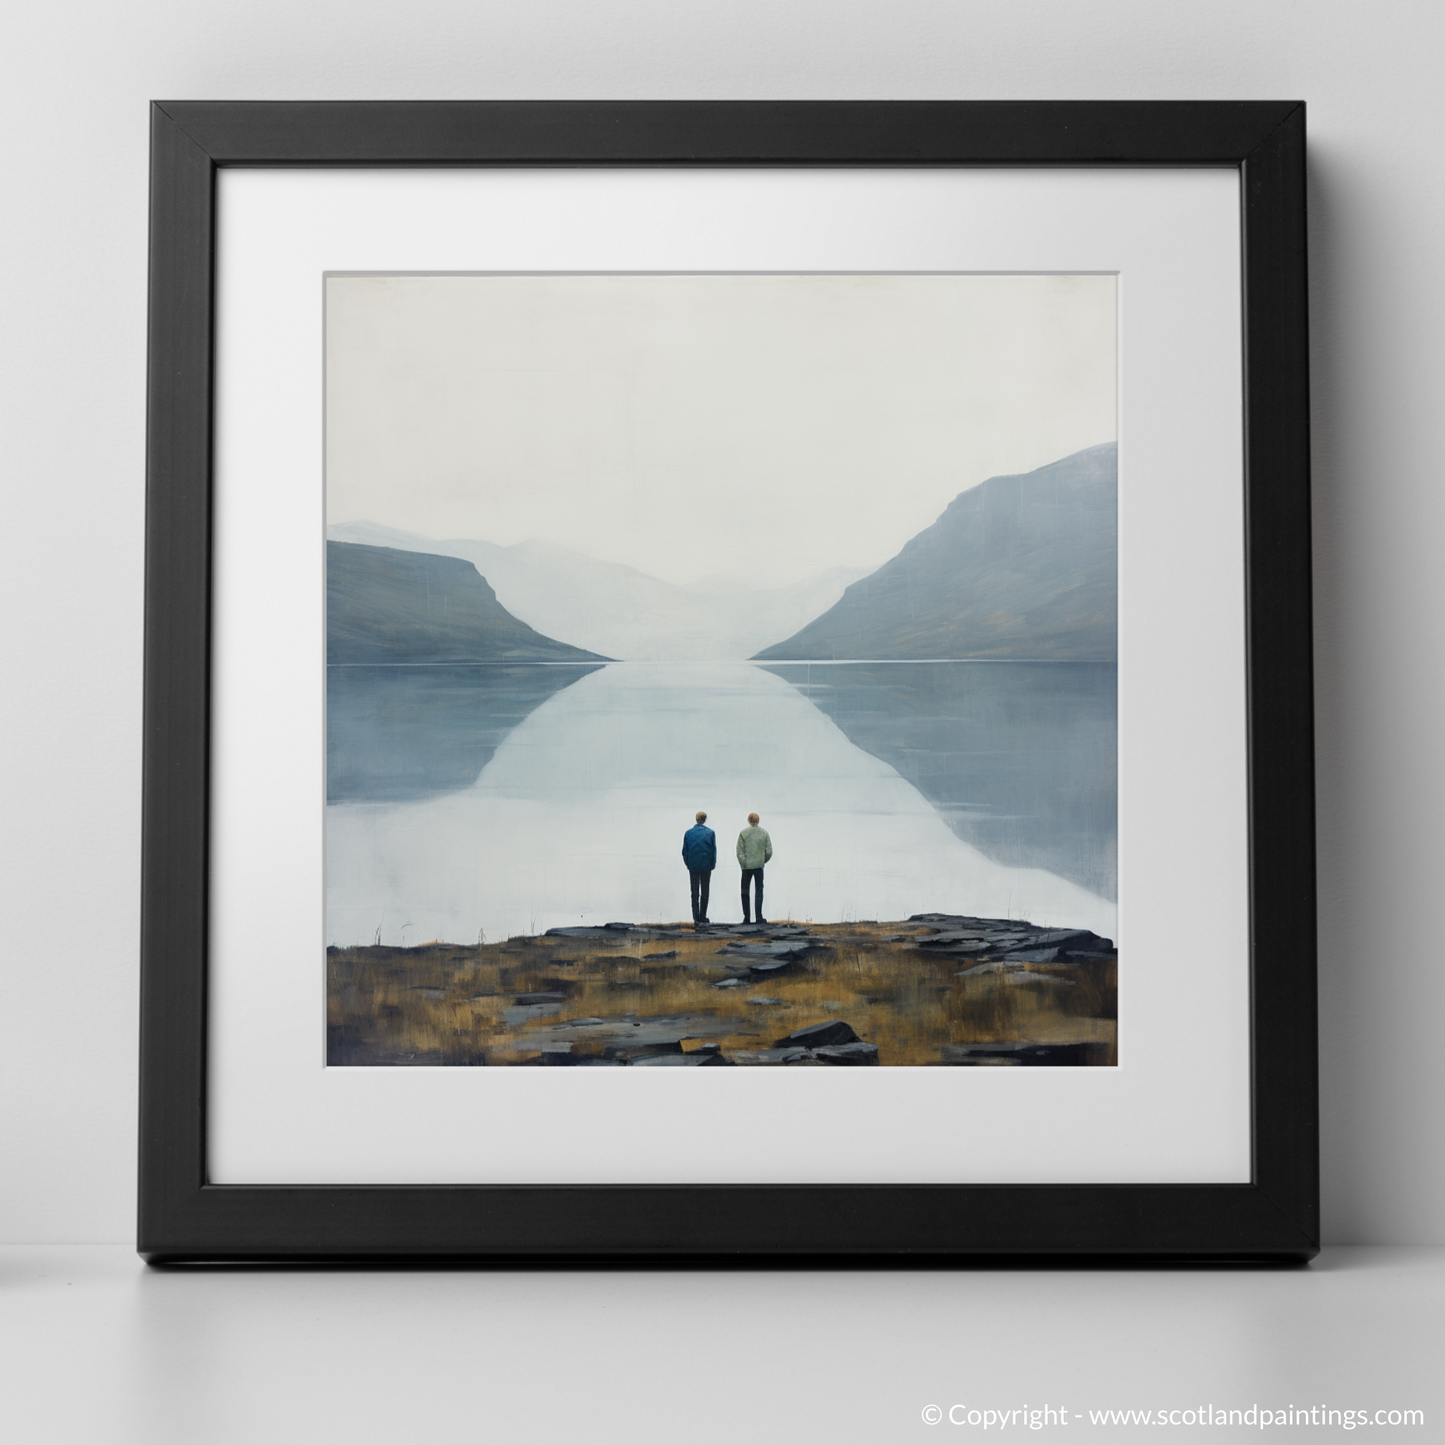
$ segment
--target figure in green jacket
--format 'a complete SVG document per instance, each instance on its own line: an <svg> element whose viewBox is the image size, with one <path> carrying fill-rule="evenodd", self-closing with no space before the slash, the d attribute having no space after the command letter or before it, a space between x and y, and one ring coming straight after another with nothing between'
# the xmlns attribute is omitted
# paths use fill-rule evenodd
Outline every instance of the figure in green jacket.
<svg viewBox="0 0 1445 1445"><path fill-rule="evenodd" d="M741 882L741 901L744 924L750 922L749 881L755 882L755 905L752 911L758 924L767 923L763 911L764 865L772 858L773 850L769 834L759 826L759 815L751 812L748 816L749 826L739 834L736 851L738 861L742 869Z"/></svg>

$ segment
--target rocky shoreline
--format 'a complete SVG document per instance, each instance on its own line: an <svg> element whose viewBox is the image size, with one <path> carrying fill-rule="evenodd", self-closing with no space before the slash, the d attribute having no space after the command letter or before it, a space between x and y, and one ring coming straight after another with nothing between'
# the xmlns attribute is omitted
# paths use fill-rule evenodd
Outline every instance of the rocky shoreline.
<svg viewBox="0 0 1445 1445"><path fill-rule="evenodd" d="M1114 1063L1115 957L1112 941L1082 929L1044 928L1020 921L930 912L897 923L641 924L626 922L552 929L541 935L468 949L443 945L329 949L329 1060L333 1065L515 1065L581 1067L875 1066L888 1063L963 1066L1082 1066Z"/></svg>

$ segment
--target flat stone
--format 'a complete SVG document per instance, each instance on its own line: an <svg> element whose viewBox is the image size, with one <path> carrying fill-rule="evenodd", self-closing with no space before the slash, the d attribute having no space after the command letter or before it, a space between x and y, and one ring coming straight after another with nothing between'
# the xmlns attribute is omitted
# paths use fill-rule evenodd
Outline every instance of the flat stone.
<svg viewBox="0 0 1445 1445"><path fill-rule="evenodd" d="M556 1016L561 1010L562 1004L558 1002L520 1004L503 1010L503 1022L510 1027L517 1027L536 1020Z"/></svg>
<svg viewBox="0 0 1445 1445"><path fill-rule="evenodd" d="M957 972L955 977L967 977L1008 972L1008 965L995 961L980 964Z"/></svg>
<svg viewBox="0 0 1445 1445"><path fill-rule="evenodd" d="M983 918L972 916L935 913L925 913L910 916L905 922L930 924L958 929L982 930L991 929L1001 929L1016 930L1021 926L1018 920ZM1026 924L1022 927L1032 927Z"/></svg>
<svg viewBox="0 0 1445 1445"><path fill-rule="evenodd" d="M707 1052L700 1050L689 1053L661 1054L636 1058L630 1061L630 1067L687 1067L732 1066L732 1061L719 1052Z"/></svg>
<svg viewBox="0 0 1445 1445"><path fill-rule="evenodd" d="M1011 970L1006 975L1008 982L1013 984L1034 983L1040 983L1071 987L1075 985L1073 980L1056 975L1043 974L1026 970Z"/></svg>
<svg viewBox="0 0 1445 1445"><path fill-rule="evenodd" d="M777 1041L779 1047L798 1046L813 1049L823 1046L848 1044L857 1041L858 1037L853 1028L843 1020L829 1020L804 1027Z"/></svg>
<svg viewBox="0 0 1445 1445"><path fill-rule="evenodd" d="M1013 947L1010 951L1016 953L1023 949L1055 948L1065 953L1083 952L1090 954L1108 954L1114 952L1112 941L1087 930L1075 929L1057 929L1053 930L1042 930L1032 934L1020 944Z"/></svg>
<svg viewBox="0 0 1445 1445"><path fill-rule="evenodd" d="M1044 963L1054 961L1059 955L1060 949L1056 947L1013 949L1007 952L1007 957L1011 962L1028 963Z"/></svg>
<svg viewBox="0 0 1445 1445"><path fill-rule="evenodd" d="M594 1047L599 1044L608 1051L671 1051L680 1049L682 1039L704 1039L725 1035L735 1030L738 1021L707 1014L682 1013L674 1015L643 1017L630 1016L581 1020L566 1020L525 1033L508 1044L513 1049L546 1049L560 1042L586 1042Z"/></svg>
<svg viewBox="0 0 1445 1445"><path fill-rule="evenodd" d="M751 996L746 1001L751 1004L758 1005L777 1005L783 1002L780 998L761 996Z"/></svg>
<svg viewBox="0 0 1445 1445"><path fill-rule="evenodd" d="M716 988L732 988L742 985L744 981L742 978L728 978L717 982L713 986Z"/></svg>
<svg viewBox="0 0 1445 1445"><path fill-rule="evenodd" d="M874 1065L878 1064L879 1052L876 1045L861 1041L856 1041L846 1044L820 1047L813 1051L816 1058L831 1065Z"/></svg>
<svg viewBox="0 0 1445 1445"><path fill-rule="evenodd" d="M617 1059L586 1055L576 1055L556 1048L542 1051L535 1062L541 1066L602 1067L621 1067L622 1063Z"/></svg>
<svg viewBox="0 0 1445 1445"><path fill-rule="evenodd" d="M606 1057L619 1059L629 1064L634 1064L646 1059L661 1057L681 1057L683 1053L681 1039L674 1039L660 1043L642 1044L634 1047L616 1046L610 1047L605 1051Z"/></svg>
<svg viewBox="0 0 1445 1445"><path fill-rule="evenodd" d="M749 973L754 976L769 976L786 971L792 967L793 959L781 959L776 961L755 963L750 966Z"/></svg>
<svg viewBox="0 0 1445 1445"><path fill-rule="evenodd" d="M751 957L762 956L777 958L801 956L813 945L812 940L772 940L765 942L742 942L732 941L723 946L722 953Z"/></svg>

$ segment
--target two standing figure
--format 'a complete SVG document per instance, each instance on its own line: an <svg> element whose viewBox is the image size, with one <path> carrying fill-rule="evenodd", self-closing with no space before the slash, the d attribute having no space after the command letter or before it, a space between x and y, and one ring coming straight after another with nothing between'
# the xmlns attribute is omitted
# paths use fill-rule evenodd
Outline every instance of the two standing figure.
<svg viewBox="0 0 1445 1445"><path fill-rule="evenodd" d="M759 815L751 812L748 816L748 826L738 835L736 854L741 870L741 900L744 924L754 920L760 925L766 922L763 912L764 868L773 852L770 836L759 825ZM715 833L706 824L706 812L696 813L696 825L685 833L682 846L682 856L689 873L694 927L709 924L708 912L711 872L716 868L717 854ZM750 884L755 896L750 900Z"/></svg>

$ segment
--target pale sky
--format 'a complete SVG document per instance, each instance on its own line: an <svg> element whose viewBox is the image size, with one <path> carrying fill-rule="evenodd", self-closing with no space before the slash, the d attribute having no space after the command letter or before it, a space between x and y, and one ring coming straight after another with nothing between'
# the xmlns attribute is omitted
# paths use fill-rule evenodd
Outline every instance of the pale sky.
<svg viewBox="0 0 1445 1445"><path fill-rule="evenodd" d="M535 537L679 583L719 574L778 585L834 566L880 566L963 490L993 475L1026 471L1116 436L1116 285L1114 276L829 275L330 276L327 283L327 521L369 520L424 535L512 544Z"/></svg>

